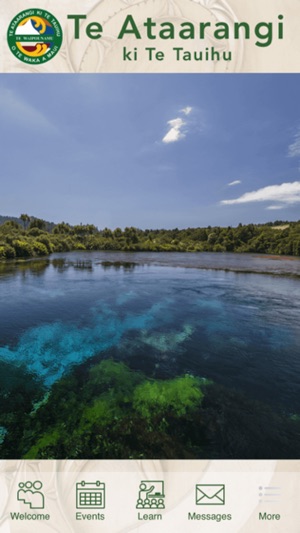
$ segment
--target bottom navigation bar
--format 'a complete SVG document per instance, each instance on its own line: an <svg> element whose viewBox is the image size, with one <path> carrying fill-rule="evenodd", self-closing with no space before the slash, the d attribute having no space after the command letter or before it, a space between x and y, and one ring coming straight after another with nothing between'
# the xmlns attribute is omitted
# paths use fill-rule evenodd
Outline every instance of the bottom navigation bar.
<svg viewBox="0 0 300 533"><path fill-rule="evenodd" d="M201 531L255 532L266 531L299 533L299 514L300 472L295 460L295 471L277 472L275 462L231 462L232 470L228 472L226 462L216 462L168 461L25 461L16 462L2 461L0 477L1 501L0 532L32 532L32 523L38 522L39 533L54 531L68 532L99 531L100 522L102 531L111 533L137 531L143 526L143 531L197 532L201 523ZM269 464L269 470L255 470L250 467L265 467ZM245 471L240 469L243 465L248 467Z"/></svg>

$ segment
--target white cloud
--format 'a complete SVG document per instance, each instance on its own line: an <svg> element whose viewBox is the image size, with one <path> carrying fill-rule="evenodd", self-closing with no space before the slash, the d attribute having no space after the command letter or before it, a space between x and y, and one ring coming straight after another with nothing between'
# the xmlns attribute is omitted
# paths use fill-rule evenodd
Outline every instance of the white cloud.
<svg viewBox="0 0 300 533"><path fill-rule="evenodd" d="M186 126L187 122L181 118L178 117L168 121L169 129L165 136L163 137L162 142L167 144L171 143L176 142L186 137L187 130L183 131L184 126ZM191 114L193 108L191 106L187 106L180 110L179 109L179 113L183 113L186 117Z"/></svg>
<svg viewBox="0 0 300 533"><path fill-rule="evenodd" d="M299 130L294 137L294 142L288 146L288 156L291 157L295 157L300 156L300 130Z"/></svg>
<svg viewBox="0 0 300 533"><path fill-rule="evenodd" d="M186 134L180 130L184 127L186 123L180 118L176 118L169 121L168 120L168 125L171 126L169 130L162 140L162 142L166 143L170 143L179 141L179 140L184 138Z"/></svg>
<svg viewBox="0 0 300 533"><path fill-rule="evenodd" d="M239 197L235 199L224 200L220 202L223 205L231 205L248 203L253 202L279 202L282 206L295 204L300 202L300 181L291 182L283 183L279 185L273 185L262 188L252 192L248 192ZM274 204L273 206L269 206L274 209ZM276 209L280 207L276 207Z"/></svg>
<svg viewBox="0 0 300 533"><path fill-rule="evenodd" d="M241 181L239 180L235 180L227 184L229 186L233 186L241 184Z"/></svg>
<svg viewBox="0 0 300 533"><path fill-rule="evenodd" d="M279 210L284 208L286 206L282 205L271 205L265 208L268 210Z"/></svg>
<svg viewBox="0 0 300 533"><path fill-rule="evenodd" d="M180 111L186 115L189 115L192 111L193 108L190 106L188 106L184 108L180 110Z"/></svg>

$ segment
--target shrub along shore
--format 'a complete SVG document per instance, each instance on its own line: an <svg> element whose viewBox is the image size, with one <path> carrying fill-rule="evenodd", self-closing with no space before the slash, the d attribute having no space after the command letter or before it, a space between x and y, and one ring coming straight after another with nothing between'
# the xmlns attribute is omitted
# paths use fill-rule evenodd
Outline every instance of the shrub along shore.
<svg viewBox="0 0 300 533"><path fill-rule="evenodd" d="M289 222L277 221L273 223L240 225L236 227L213 227L178 229L149 229L143 230L133 227L111 229L105 228L101 230L91 224L72 226L64 222L57 224L49 223L41 219L22 214L19 219L7 220L0 225L0 259L13 259L46 256L52 253L81 250L93 251L108 250L114 251L195 252L224 252L253 253L300 256L300 222Z"/></svg>

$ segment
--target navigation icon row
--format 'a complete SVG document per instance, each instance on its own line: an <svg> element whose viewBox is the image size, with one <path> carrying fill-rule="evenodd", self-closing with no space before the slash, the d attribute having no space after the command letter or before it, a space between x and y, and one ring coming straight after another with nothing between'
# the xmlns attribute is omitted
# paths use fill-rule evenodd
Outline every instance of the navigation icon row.
<svg viewBox="0 0 300 533"><path fill-rule="evenodd" d="M105 509L106 505L106 487L105 483L98 480L94 481L82 481L76 483L76 509ZM148 509L152 510L165 509L165 488L163 480L142 480L139 484L137 491L136 506L137 510ZM45 509L45 496L43 490L43 484L40 480L28 481L18 483L17 500L32 509ZM218 506L225 505L225 484L196 484L194 504L198 506ZM258 486L259 494L259 503L274 503L279 502L281 495L281 489L277 486Z"/></svg>
<svg viewBox="0 0 300 533"><path fill-rule="evenodd" d="M76 484L76 509L105 509L106 503L106 487L104 482L97 480L94 482L81 481ZM136 509L165 509L165 498L164 481L160 480L142 480L139 485L136 503ZM30 509L45 509L45 497L43 491L43 483L39 480L32 481L20 482L18 486L17 496L17 500L29 506ZM195 484L195 505L225 505L225 484Z"/></svg>

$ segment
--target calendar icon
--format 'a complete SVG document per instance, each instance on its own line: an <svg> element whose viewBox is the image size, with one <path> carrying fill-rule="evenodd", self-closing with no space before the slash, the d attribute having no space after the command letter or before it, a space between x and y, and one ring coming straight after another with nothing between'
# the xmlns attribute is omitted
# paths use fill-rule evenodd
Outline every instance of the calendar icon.
<svg viewBox="0 0 300 533"><path fill-rule="evenodd" d="M88 482L82 481L76 484L76 509L105 509L105 484L99 481L93 482Z"/></svg>

